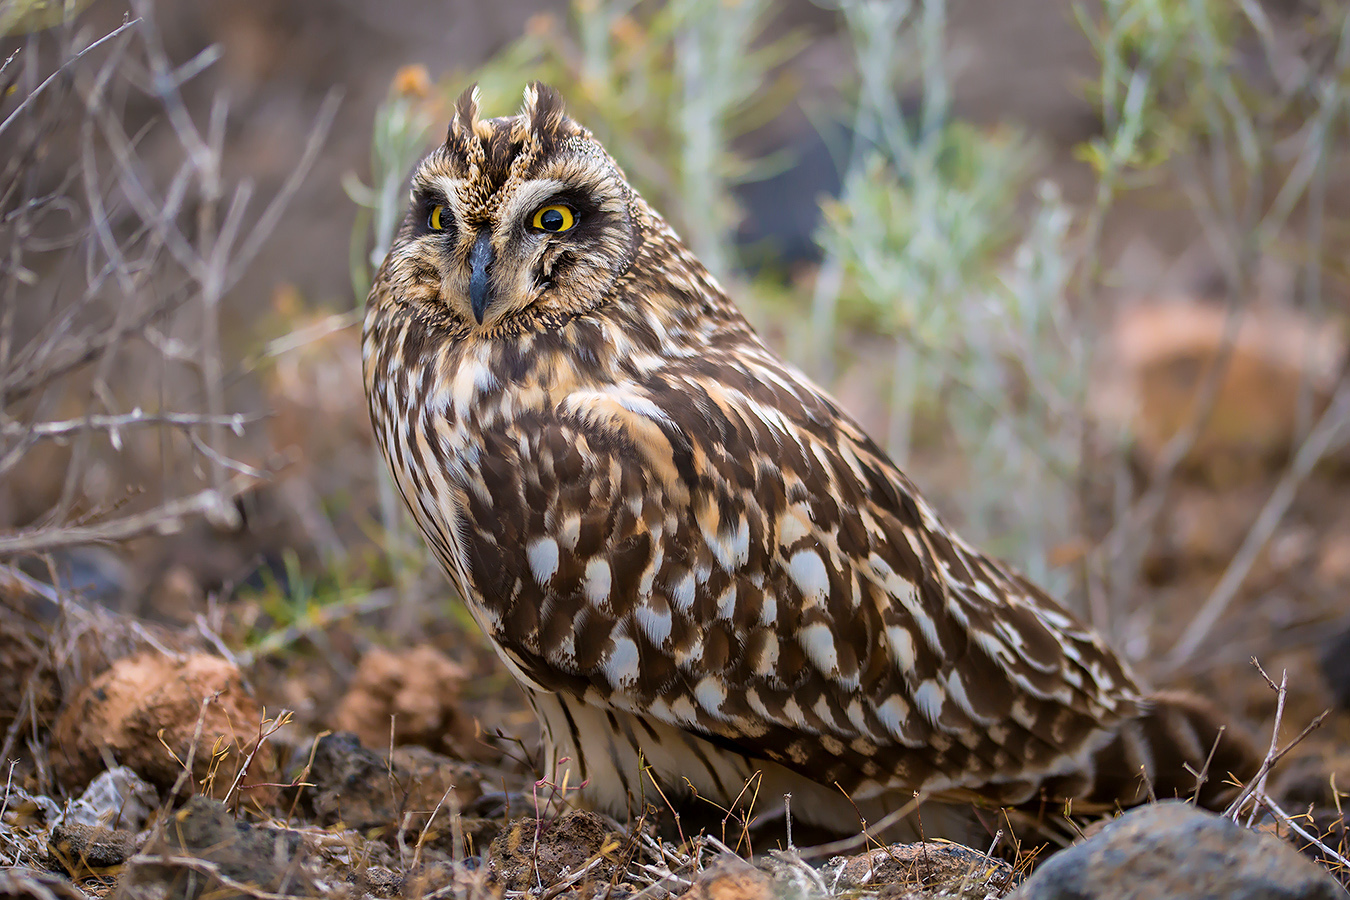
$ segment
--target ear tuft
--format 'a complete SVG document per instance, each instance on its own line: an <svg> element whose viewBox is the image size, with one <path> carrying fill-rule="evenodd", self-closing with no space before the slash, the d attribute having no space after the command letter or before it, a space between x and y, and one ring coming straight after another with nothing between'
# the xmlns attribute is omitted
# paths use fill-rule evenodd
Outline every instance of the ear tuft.
<svg viewBox="0 0 1350 900"><path fill-rule="evenodd" d="M541 138L559 137L566 117L562 96L557 90L541 82L535 81L525 88L521 114L529 124L529 129Z"/></svg>
<svg viewBox="0 0 1350 900"><path fill-rule="evenodd" d="M446 144L464 144L474 135L478 117L481 95L478 85L474 83L464 90L455 102L455 111L447 135Z"/></svg>

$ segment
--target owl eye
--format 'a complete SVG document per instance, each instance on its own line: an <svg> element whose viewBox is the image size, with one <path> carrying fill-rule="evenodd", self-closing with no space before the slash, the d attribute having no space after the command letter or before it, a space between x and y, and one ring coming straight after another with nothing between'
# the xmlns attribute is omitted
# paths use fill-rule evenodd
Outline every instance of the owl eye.
<svg viewBox="0 0 1350 900"><path fill-rule="evenodd" d="M444 231L448 224L448 212L445 206L441 205L433 206L428 216L427 226L430 230L437 231Z"/></svg>
<svg viewBox="0 0 1350 900"><path fill-rule="evenodd" d="M532 224L536 229L552 233L566 232L575 226L576 218L572 210L568 207L560 205L550 205L541 208L535 213Z"/></svg>

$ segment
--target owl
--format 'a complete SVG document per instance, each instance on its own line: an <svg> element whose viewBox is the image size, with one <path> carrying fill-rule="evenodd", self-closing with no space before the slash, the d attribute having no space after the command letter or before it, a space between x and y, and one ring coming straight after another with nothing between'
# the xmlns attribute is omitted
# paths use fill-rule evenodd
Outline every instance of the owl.
<svg viewBox="0 0 1350 900"><path fill-rule="evenodd" d="M540 719L547 779L582 786L581 801L619 816L660 795L673 804L778 807L791 792L793 818L845 833L919 796L927 834L957 830L971 805L1112 807L1190 791L1214 748L1202 801L1214 802L1225 775L1247 776L1256 765L1249 745L1224 733L1210 707L1186 694L1149 695L1103 640L1011 568L979 552L946 528L909 479L827 393L764 344L714 278L643 198L592 134L568 117L555 90L534 83L516 116L480 120L476 90L459 97L445 142L421 163L412 179L410 208L369 295L363 330L364 378L375 432L395 483L436 557Z"/></svg>

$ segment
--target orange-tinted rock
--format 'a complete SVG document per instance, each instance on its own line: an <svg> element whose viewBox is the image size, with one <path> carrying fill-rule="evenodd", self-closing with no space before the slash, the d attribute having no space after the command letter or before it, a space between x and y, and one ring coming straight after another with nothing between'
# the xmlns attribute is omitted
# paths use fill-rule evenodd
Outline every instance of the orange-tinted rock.
<svg viewBox="0 0 1350 900"><path fill-rule="evenodd" d="M1345 343L1337 328L1312 321L1289 310L1262 307L1243 310L1210 416L1184 461L1222 481L1232 481L1273 460L1287 455L1295 438L1300 392L1309 390L1314 415L1325 407L1345 356ZM1149 463L1156 462L1168 441L1196 418L1200 394L1225 342L1228 310L1219 304L1178 301L1140 304L1125 308L1114 326L1112 345L1115 368L1100 396L1099 410L1128 420L1141 453Z"/></svg>
<svg viewBox="0 0 1350 900"><path fill-rule="evenodd" d="M334 722L335 730L354 732L364 745L371 748L388 748L393 717L395 745L416 744L458 757L476 756L477 745L473 720L462 710L460 696L466 673L462 668L433 647L423 645L401 653L375 647L363 656L353 683L339 705Z"/></svg>
<svg viewBox="0 0 1350 900"><path fill-rule="evenodd" d="M174 657L148 652L116 661L111 668L80 688L58 718L53 733L53 770L65 789L74 791L86 785L111 762L127 766L161 789L173 788L192 745L200 717L201 730L193 757L193 779L186 787L224 797L255 742L263 716L236 667L225 659L200 653ZM265 743L256 754L243 784L271 781L276 769L273 752Z"/></svg>
<svg viewBox="0 0 1350 900"><path fill-rule="evenodd" d="M773 888L773 882L769 875L740 858L724 855L698 875L693 885L682 895L682 900L772 900L777 895Z"/></svg>

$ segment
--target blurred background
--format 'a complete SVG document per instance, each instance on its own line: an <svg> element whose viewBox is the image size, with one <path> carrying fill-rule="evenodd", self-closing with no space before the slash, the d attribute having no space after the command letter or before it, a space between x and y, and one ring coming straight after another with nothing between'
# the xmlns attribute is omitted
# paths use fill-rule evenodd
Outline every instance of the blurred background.
<svg viewBox="0 0 1350 900"><path fill-rule="evenodd" d="M1313 0L783 0L572 0L304 0L5 2L0 7L0 597L10 610L0 643L14 680L50 649L51 624L71 605L133 620L163 641L213 645L251 671L262 698L314 731L330 725L370 653L419 644L452 663L443 694L464 720L528 740L533 724L403 514L372 443L361 383L357 310L404 208L409 170L443 135L451 99L476 80L487 116L513 113L527 80L549 81L720 278L770 343L835 393L967 538L1022 568L1093 625L1154 685L1199 688L1251 726L1268 730L1277 699L1250 661L1290 685L1283 723L1292 736L1325 708L1339 709L1304 747L1324 788L1328 770L1350 783L1350 404L1345 325L1350 308L1350 22L1343 4ZM50 661L51 685L0 691L0 731L40 747L41 715L61 703L61 665Z"/></svg>

